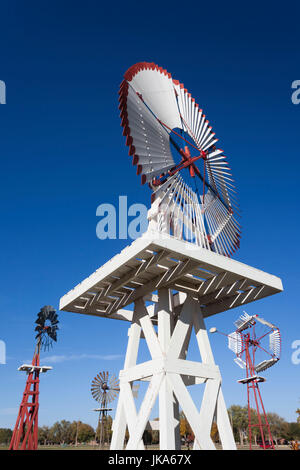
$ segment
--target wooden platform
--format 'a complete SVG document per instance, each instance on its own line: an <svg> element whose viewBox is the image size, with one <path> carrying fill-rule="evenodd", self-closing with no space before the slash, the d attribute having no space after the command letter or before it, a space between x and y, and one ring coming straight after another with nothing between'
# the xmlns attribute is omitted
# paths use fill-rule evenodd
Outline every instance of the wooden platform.
<svg viewBox="0 0 300 470"><path fill-rule="evenodd" d="M155 301L155 290L163 288L174 289L175 301L180 302L180 297L176 292L192 294L194 298L199 300L204 318L283 291L281 280L277 277L237 261L169 236L155 233L149 231L93 273L60 299L60 309L65 311L131 321L133 312L124 308L139 298L144 298Z"/></svg>

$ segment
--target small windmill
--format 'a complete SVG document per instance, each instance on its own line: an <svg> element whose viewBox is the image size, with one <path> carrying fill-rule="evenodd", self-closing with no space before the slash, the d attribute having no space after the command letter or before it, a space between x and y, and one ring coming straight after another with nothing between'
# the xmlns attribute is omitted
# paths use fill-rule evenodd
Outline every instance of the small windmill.
<svg viewBox="0 0 300 470"><path fill-rule="evenodd" d="M234 361L237 365L246 371L246 377L237 381L247 385L248 418L249 440L250 450L252 447L252 442L253 428L258 428L261 440L261 446L265 449L269 447L274 448L274 443L259 387L259 383L266 382L265 378L258 374L275 365L280 360L281 346L281 337L279 329L271 323L256 315L249 316L245 311L235 323L236 330L228 335L228 348L235 353L236 357ZM256 410L257 416L257 424L253 419L253 410ZM217 332L217 328L211 328L209 332L213 333Z"/></svg>
<svg viewBox="0 0 300 470"><path fill-rule="evenodd" d="M108 411L112 411L112 408L108 408L108 404L112 402L117 396L119 392L119 382L117 378L113 375L109 376L109 371L103 371L98 374L93 380L91 384L91 392L93 397L96 401L100 403L100 408L93 410L99 412L98 426L100 430L99 442L99 446L101 449L104 439L105 441L105 425Z"/></svg>
<svg viewBox="0 0 300 470"><path fill-rule="evenodd" d="M27 379L25 388L17 419L10 444L9 450L37 450L38 444L38 421L39 399L39 377L40 373L45 373L53 367L45 366L40 366L40 354L41 350L48 350L53 341L57 341L57 333L59 320L54 308L50 306L45 306L39 311L36 323L36 346L31 364L23 364L17 370L27 372Z"/></svg>
<svg viewBox="0 0 300 470"><path fill-rule="evenodd" d="M100 407L93 410L99 412L99 416L98 425L100 429L99 446L101 448L106 436L105 435L105 425L107 417L107 413L112 410L112 408L108 408L108 404L112 402L118 395L120 390L119 385L119 381L113 374L110 378L108 371L103 371L98 374L93 380L91 386L91 392L93 397L96 401L100 403ZM132 391L135 398L138 396L139 384L132 386Z"/></svg>

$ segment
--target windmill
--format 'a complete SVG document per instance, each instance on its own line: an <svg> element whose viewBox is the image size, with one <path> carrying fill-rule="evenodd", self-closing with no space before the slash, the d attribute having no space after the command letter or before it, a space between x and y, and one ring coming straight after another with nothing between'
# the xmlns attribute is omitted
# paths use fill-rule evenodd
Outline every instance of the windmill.
<svg viewBox="0 0 300 470"><path fill-rule="evenodd" d="M45 306L39 311L36 323L36 346L31 364L23 364L17 369L20 371L25 371L27 375L27 379L25 388L16 423L13 432L9 448L11 450L37 450L38 444L38 422L39 400L39 393L40 373L45 373L53 367L45 366L40 366L40 354L41 350L47 350L52 346L52 342L57 340L58 321L58 316L54 308L50 306Z"/></svg>
<svg viewBox="0 0 300 470"><path fill-rule="evenodd" d="M168 72L154 63L140 62L127 69L119 90L119 104L121 123L131 159L143 186L147 183L151 192L151 206L148 212L148 228L146 232L66 294L60 300L60 310L130 322L124 366L119 375L120 391L114 424L111 449L123 449L127 425L129 432L127 450L144 449L143 432L150 425L149 420L157 398L159 403L159 436L161 449L180 449L179 411L181 407L195 435L194 449L215 449L210 433L213 420L217 423L221 444L224 449L236 449L221 386L221 374L214 360L205 324L205 318L282 291L282 284L279 278L232 259L232 255L239 246L240 235L239 208L235 186L226 157L204 112L184 86ZM150 384L138 411L133 395L132 385L136 380ZM195 334L199 350L199 361L188 361L187 356L191 334ZM204 386L202 405L195 404L187 388L192 385ZM151 357L149 361L139 363L139 346L144 339Z"/></svg>
<svg viewBox="0 0 300 470"><path fill-rule="evenodd" d="M94 409L94 411L99 412L98 426L100 430L99 443L99 447L102 448L103 442L105 442L106 421L107 417L107 413L112 410L112 408L108 408L108 404L112 402L118 395L120 390L119 385L119 380L113 375L109 376L109 371L103 371L98 374L93 380L91 384L91 392L93 397L96 401L100 403L100 408ZM139 384L132 386L133 396L136 398L138 394Z"/></svg>
<svg viewBox="0 0 300 470"><path fill-rule="evenodd" d="M108 411L112 411L112 408L108 408L108 404L112 402L117 396L119 392L119 382L114 375L109 376L109 371L103 371L98 374L93 380L91 384L91 392L93 397L96 401L100 403L100 408L93 410L99 412L98 426L100 430L99 443L99 447L101 448L103 443L105 440L106 420Z"/></svg>
<svg viewBox="0 0 300 470"><path fill-rule="evenodd" d="M236 330L228 335L228 348L235 353L236 357L234 361L238 366L245 370L246 377L237 381L247 386L248 421L249 442L250 450L252 447L253 428L257 428L261 439L261 446L265 449L269 447L274 448L274 442L271 433L270 427L260 391L259 384L265 382L265 378L258 374L275 365L280 360L281 346L281 337L279 328L257 315L250 316L245 311L235 323ZM210 332L214 333L218 331L216 328L211 328ZM256 413L257 422L255 422L253 414L254 409Z"/></svg>

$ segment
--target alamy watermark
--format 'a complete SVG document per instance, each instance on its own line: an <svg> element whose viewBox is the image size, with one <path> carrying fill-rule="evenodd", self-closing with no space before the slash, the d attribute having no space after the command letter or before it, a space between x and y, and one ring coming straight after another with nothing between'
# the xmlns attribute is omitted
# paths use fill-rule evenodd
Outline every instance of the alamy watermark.
<svg viewBox="0 0 300 470"><path fill-rule="evenodd" d="M179 204L171 203L171 209L169 204L164 203L152 204L150 211L143 203L135 203L128 206L127 200L127 196L123 195L119 197L119 203L117 207L109 203L103 203L98 206L96 212L96 216L101 218L96 227L96 235L100 240L113 239L128 239L135 240L143 235L147 237L148 232L151 239L158 239L163 240L168 239L170 235L185 241L190 242L187 247L189 249L197 249L198 245L195 232L200 229L195 228L196 217L201 217L201 204Z"/></svg>
<svg viewBox="0 0 300 470"><path fill-rule="evenodd" d="M134 240L140 236L146 231L148 226L147 215L148 209L144 204L138 203L134 203L128 207L127 200L127 196L119 196L119 205L117 210L114 205L107 203L100 204L97 208L95 215L101 217L101 220L97 223L96 232L97 237L102 240L107 239L130 239ZM128 218L130 217L134 217L129 222Z"/></svg>
<svg viewBox="0 0 300 470"><path fill-rule="evenodd" d="M291 360L294 365L299 365L300 363L300 340L294 340L291 346L295 351L292 353Z"/></svg>
<svg viewBox="0 0 300 470"><path fill-rule="evenodd" d="M291 88L294 90L291 96L291 100L293 104L298 105L300 102L300 80L294 80L292 83Z"/></svg>
<svg viewBox="0 0 300 470"><path fill-rule="evenodd" d="M0 104L6 104L6 85L4 81L0 80Z"/></svg>
<svg viewBox="0 0 300 470"><path fill-rule="evenodd" d="M6 364L6 345L4 341L0 340L0 364Z"/></svg>

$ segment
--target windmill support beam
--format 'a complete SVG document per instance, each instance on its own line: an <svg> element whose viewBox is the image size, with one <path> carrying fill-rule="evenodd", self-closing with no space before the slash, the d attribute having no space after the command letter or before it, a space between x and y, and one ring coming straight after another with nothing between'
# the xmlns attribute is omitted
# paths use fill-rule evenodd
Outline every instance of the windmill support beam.
<svg viewBox="0 0 300 470"><path fill-rule="evenodd" d="M215 417L224 449L236 449L235 444L221 389L221 377L219 369L215 364L202 314L198 304L190 295L186 297L180 316L175 320L172 308L172 298L168 289L163 289L158 291L159 300L157 306L158 323L157 334L154 328L143 300L135 301L134 320L129 330L129 339L124 368L120 373L120 393L116 416L114 423L111 450L123 449L126 424L129 430L129 438L126 449L141 449L145 447L142 439L143 433L147 428L154 402L158 399L159 413L160 448L165 450L172 449L180 449L179 420L179 406L181 407L195 435L194 449L214 449L215 447L210 437L211 426ZM185 377L193 377L201 383L205 382L205 387L202 405L199 413L198 408L194 403L184 380ZM132 393L132 383L137 380L143 380L149 378L149 386L139 411L137 411ZM202 362L189 361L181 358L186 355L192 327L195 331ZM141 331L143 331L152 359L141 364L136 364L137 352Z"/></svg>

